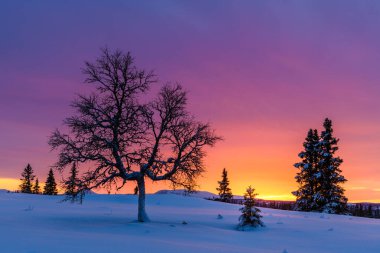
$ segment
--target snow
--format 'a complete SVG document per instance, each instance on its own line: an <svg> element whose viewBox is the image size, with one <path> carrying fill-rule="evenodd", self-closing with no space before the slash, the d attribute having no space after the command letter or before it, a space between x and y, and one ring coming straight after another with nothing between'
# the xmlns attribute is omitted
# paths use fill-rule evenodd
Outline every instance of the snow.
<svg viewBox="0 0 380 253"><path fill-rule="evenodd" d="M289 253L362 252L371 253L380 252L380 220L315 213L295 212L261 208L265 227L249 231L237 231L236 227L240 213L238 209L242 206L211 201L203 199L172 194L159 194L147 195L147 210L152 222L148 223L136 223L137 209L137 195L87 195L83 205L61 202L63 196L49 196L20 194L0 192L0 236L1 252L14 253L42 253L111 252L115 253L128 252L155 252L176 253L228 252Z"/></svg>

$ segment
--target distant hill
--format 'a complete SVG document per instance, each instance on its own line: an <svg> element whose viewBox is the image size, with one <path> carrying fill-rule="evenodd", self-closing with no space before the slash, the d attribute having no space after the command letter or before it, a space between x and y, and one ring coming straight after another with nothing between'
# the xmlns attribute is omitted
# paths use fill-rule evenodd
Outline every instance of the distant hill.
<svg viewBox="0 0 380 253"><path fill-rule="evenodd" d="M178 189L180 190L160 190L153 194L166 194L185 195L193 197L195 197L207 199L217 198L220 197L216 194L206 191L197 191L193 193L189 194L186 193L186 190L182 189ZM239 200L244 198L242 197L244 196L237 195L233 195L233 199Z"/></svg>
<svg viewBox="0 0 380 253"><path fill-rule="evenodd" d="M207 191L197 191L193 193L188 194L184 189L180 189L178 190L160 190L155 193L156 194L168 194L181 195L185 195L193 197L202 198L216 198L219 196L215 194Z"/></svg>

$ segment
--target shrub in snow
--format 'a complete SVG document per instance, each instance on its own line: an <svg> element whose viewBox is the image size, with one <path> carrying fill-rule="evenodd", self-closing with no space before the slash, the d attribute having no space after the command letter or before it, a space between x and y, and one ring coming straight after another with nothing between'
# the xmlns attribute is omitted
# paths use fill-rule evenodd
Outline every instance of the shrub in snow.
<svg viewBox="0 0 380 253"><path fill-rule="evenodd" d="M244 205L240 210L242 213L239 219L240 223L239 221L238 229L244 230L245 227L253 227L264 226L264 224L261 219L262 217L260 214L261 210L255 207L255 198L258 194L254 193L255 189L250 186L249 186L246 191L244 195Z"/></svg>
<svg viewBox="0 0 380 253"><path fill-rule="evenodd" d="M30 205L29 204L28 208L24 209L24 211L33 211L34 207Z"/></svg>

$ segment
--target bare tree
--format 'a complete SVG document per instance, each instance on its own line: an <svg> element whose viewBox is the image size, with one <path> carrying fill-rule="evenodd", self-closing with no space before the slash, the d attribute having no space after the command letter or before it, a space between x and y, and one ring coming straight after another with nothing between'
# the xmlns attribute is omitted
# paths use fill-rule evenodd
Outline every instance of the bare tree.
<svg viewBox="0 0 380 253"><path fill-rule="evenodd" d="M118 190L128 181L136 181L138 188L138 221L143 222L149 220L145 210L145 179L156 181L169 180L175 185L189 187L204 170L203 161L206 146L212 146L220 139L211 128L209 124L202 123L195 120L186 109L187 98L186 93L180 85L166 85L162 87L157 97L150 102L143 103L141 97L147 95L147 91L152 84L156 82L155 75L151 72L146 72L135 67L133 59L129 53L125 54L118 50L113 52L104 48L100 57L93 63L86 62L83 72L86 76L86 82L94 85L95 91L90 95L81 95L71 104L77 114L64 120L64 124L69 130L68 135L57 130L51 135L49 143L52 148L59 151L59 158L55 167L62 171L71 164L76 163L88 168L81 179L78 193L95 188L117 186Z"/></svg>

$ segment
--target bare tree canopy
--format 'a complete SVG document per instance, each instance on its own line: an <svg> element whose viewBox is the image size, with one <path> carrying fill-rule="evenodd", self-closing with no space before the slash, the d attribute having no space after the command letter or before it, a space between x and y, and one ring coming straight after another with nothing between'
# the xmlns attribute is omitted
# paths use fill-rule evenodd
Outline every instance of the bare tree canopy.
<svg viewBox="0 0 380 253"><path fill-rule="evenodd" d="M146 94L150 86L157 81L153 72L147 72L136 67L130 53L124 53L118 50L111 52L107 49L103 49L101 55L94 63L86 62L83 72L86 76L85 81L97 89L90 95L79 95L72 105L76 112L74 116L65 119L64 124L70 130L67 134L57 130L52 133L48 144L60 153L55 167L62 171L73 163L92 165L80 180L79 190L83 191L100 187L115 185L121 181L119 189L128 181L137 181L139 197L138 220L142 222L149 220L145 210L145 178L155 181L168 180L175 184L190 188L197 178L204 170L203 162L205 155L205 147L214 145L220 139L211 128L209 124L196 121L192 115L186 110L187 98L186 93L180 85L164 85L155 99L147 103L141 102L141 97Z"/></svg>

